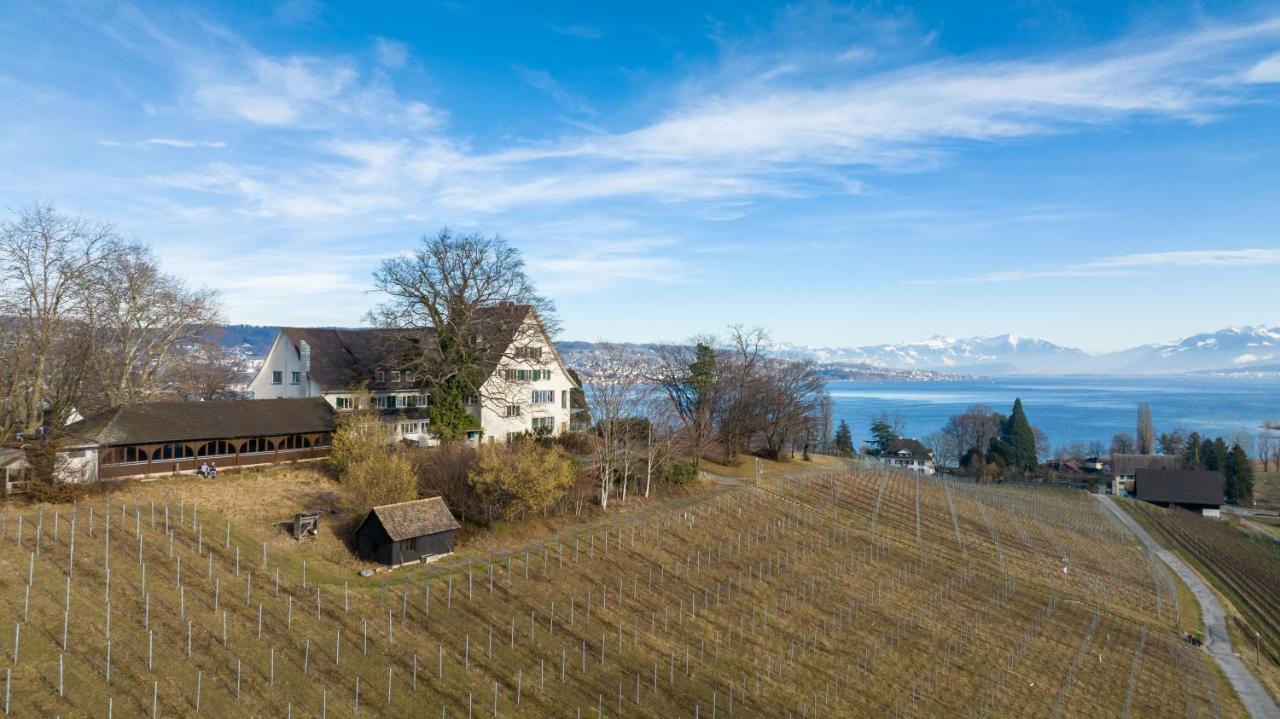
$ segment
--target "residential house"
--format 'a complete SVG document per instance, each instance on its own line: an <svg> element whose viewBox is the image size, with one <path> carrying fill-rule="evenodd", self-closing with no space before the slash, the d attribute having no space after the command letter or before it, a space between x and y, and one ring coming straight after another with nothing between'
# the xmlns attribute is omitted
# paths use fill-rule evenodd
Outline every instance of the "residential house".
<svg viewBox="0 0 1280 719"><path fill-rule="evenodd" d="M930 475L935 474L935 469L932 452L916 439L900 439L894 441L878 455L879 461L884 465L900 470Z"/></svg>
<svg viewBox="0 0 1280 719"><path fill-rule="evenodd" d="M427 445L435 443L427 415L428 391L421 370L430 363L434 337L433 330L309 328L287 327L280 329L256 377L249 383L249 395L257 400L285 397L322 397L338 411L357 409L357 404L366 401L383 414L383 421L395 425L395 437ZM572 412L571 391L581 388L564 364L534 310L524 305L504 304L485 309L485 331L496 333L495 346L504 348L485 364L488 378L466 407L480 426L467 437L471 442L506 440L521 433L557 434L569 430Z"/></svg>
<svg viewBox="0 0 1280 719"><path fill-rule="evenodd" d="M1147 454L1111 454L1111 472L1113 487L1113 493L1118 496L1125 496L1132 492L1137 470L1142 469L1156 469L1169 470L1178 469L1181 465L1180 458L1171 455Z"/></svg>

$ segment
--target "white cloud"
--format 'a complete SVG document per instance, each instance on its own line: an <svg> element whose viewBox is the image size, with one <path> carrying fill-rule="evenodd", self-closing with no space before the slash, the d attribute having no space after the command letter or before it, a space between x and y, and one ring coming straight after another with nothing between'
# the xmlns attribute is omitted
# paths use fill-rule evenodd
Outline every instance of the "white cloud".
<svg viewBox="0 0 1280 719"><path fill-rule="evenodd" d="M1260 61L1251 67L1244 75L1244 81L1251 83L1280 83L1280 54L1275 54Z"/></svg>
<svg viewBox="0 0 1280 719"><path fill-rule="evenodd" d="M150 138L142 142L142 144L149 145L165 146L176 148L206 148L219 149L227 147L227 143L222 141L205 141L174 138L160 138Z"/></svg>
<svg viewBox="0 0 1280 719"><path fill-rule="evenodd" d="M932 280L914 280L907 283L918 285L1003 283L1065 278L1091 278L1129 276L1162 268L1209 267L1241 267L1280 266L1280 249L1237 249L1233 250L1193 250L1119 255L1086 262L1045 269L1000 271L978 276Z"/></svg>
<svg viewBox="0 0 1280 719"><path fill-rule="evenodd" d="M405 66L409 58L409 49L404 43L380 37L375 40L375 56L379 64L387 68L398 69Z"/></svg>

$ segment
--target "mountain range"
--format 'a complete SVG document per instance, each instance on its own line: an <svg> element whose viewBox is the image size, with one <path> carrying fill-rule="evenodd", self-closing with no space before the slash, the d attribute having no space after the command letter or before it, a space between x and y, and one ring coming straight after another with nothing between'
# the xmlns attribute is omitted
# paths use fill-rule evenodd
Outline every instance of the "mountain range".
<svg viewBox="0 0 1280 719"><path fill-rule="evenodd" d="M1158 374L1181 373L1268 374L1280 372L1280 327L1258 326L1228 328L1165 343L1143 345L1115 352L1091 353L1039 339L1007 334L988 337L954 338L938 336L916 342L848 347L809 347L790 344L775 345L774 352L780 356L809 359L826 363L863 363L897 369L913 369L991 375L1028 374Z"/></svg>
<svg viewBox="0 0 1280 719"><path fill-rule="evenodd" d="M871 378L881 369L884 376L903 376L906 372L920 378L934 378L941 375L1094 374L1183 374L1280 375L1280 326L1255 325L1222 329L1169 342L1144 345L1114 352L1092 353L1040 339L1007 334L988 337L953 338L938 336L915 342L848 347L828 346L821 347L779 343L769 349L774 356L812 360L835 372L854 372ZM224 326L219 338L224 345L250 357L264 354L275 334L275 327L244 325ZM561 341L556 344L570 365L590 366L596 343ZM628 348L641 354L652 353L657 344L627 344Z"/></svg>

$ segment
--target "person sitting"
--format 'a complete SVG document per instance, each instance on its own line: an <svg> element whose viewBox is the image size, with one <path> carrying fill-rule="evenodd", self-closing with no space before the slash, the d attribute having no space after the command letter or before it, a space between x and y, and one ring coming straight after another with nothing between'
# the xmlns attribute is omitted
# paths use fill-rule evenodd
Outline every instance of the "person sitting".
<svg viewBox="0 0 1280 719"><path fill-rule="evenodd" d="M209 476L212 478L217 478L218 470L217 465L216 467L216 462L210 462L209 471Z"/></svg>
<svg viewBox="0 0 1280 719"><path fill-rule="evenodd" d="M202 462L199 468L198 472L199 476L203 477L207 477L209 473L209 468L207 463Z"/></svg>

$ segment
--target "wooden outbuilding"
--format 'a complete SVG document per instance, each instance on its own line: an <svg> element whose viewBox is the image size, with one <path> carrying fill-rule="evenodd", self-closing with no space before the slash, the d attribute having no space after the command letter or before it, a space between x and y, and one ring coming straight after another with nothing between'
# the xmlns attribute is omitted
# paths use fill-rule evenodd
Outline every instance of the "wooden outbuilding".
<svg viewBox="0 0 1280 719"><path fill-rule="evenodd" d="M357 553L361 559L391 566L396 566L451 553L454 545L456 533L460 526L441 497L434 497L374 507L357 528Z"/></svg>

